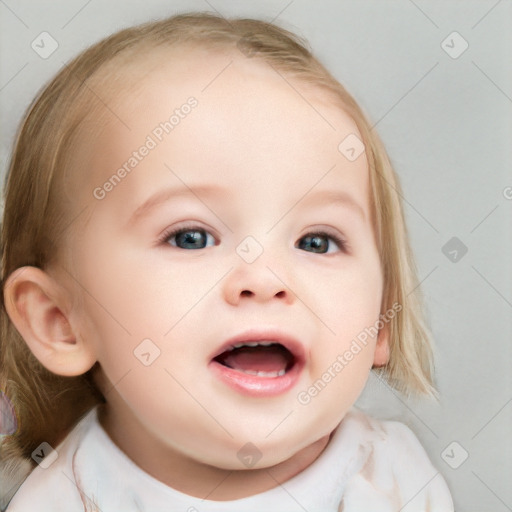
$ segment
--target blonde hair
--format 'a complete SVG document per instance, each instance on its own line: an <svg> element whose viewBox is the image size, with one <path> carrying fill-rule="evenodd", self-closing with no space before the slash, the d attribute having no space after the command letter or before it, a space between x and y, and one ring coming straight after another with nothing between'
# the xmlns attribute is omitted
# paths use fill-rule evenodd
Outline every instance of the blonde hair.
<svg viewBox="0 0 512 512"><path fill-rule="evenodd" d="M97 97L90 84L109 85L112 96L125 86L118 76L123 67L142 61L142 56L160 48L188 44L217 49L238 50L248 58L258 59L303 82L326 90L355 121L364 142L369 166L372 222L381 262L384 283L381 312L389 311L398 303L403 309L389 321L390 349L389 363L379 370L393 387L406 393L432 394L432 357L429 336L423 321L416 274L403 216L400 185L382 144L353 98L310 52L304 41L294 34L267 22L247 19L225 19L209 14L185 14L123 30L92 46L66 65L44 89L28 110L20 129L9 171L5 194L5 207L1 236L2 264L2 291L9 275L17 268L28 265L45 269L62 254L69 214L63 204L65 168L86 119L98 114L106 99ZM95 404L103 400L93 383L90 372L83 376L70 378L51 374L36 360L6 314L2 293L0 353L0 385L15 406L20 428L2 448L28 456L41 441L56 443L80 417Z"/></svg>

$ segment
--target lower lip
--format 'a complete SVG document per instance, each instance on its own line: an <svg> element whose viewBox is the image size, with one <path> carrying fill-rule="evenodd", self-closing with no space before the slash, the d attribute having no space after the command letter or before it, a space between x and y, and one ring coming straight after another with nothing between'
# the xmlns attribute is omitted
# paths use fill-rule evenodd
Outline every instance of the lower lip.
<svg viewBox="0 0 512 512"><path fill-rule="evenodd" d="M301 373L303 365L297 363L284 375L276 377L260 377L244 373L225 366L215 361L211 361L209 366L216 376L222 381L237 391L243 394L256 397L269 397L283 394L292 389L297 382Z"/></svg>

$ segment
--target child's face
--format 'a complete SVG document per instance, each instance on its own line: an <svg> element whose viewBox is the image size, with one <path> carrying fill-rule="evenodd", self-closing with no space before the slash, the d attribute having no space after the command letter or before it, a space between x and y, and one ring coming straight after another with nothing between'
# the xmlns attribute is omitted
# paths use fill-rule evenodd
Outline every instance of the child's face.
<svg viewBox="0 0 512 512"><path fill-rule="evenodd" d="M369 178L365 154L350 163L337 147L350 133L358 133L352 119L330 103L326 93L281 76L268 65L236 55L209 55L181 50L145 78L144 86L135 94L122 98L108 127L90 151L89 172L83 191L91 208L74 247L73 271L84 299L79 314L81 335L91 344L108 382L106 393L113 424L117 421L126 434L125 447L150 442L218 467L244 468L236 453L249 441L263 454L257 466L275 465L332 431L361 392L376 357L385 352L385 341L372 338L349 360L345 355L357 335L379 319L382 290L381 266L370 223ZM214 362L228 340L249 331L261 331L260 340L275 341L274 330L295 341L277 340L289 349L257 348L226 352ZM112 187L104 185L136 152L137 164ZM156 129L193 96L198 104L176 112L171 133ZM326 232L346 240L347 253L328 237L313 232ZM189 233L163 239L166 231L187 227ZM257 371L270 372L265 376L252 375ZM320 392L309 390L316 382Z"/></svg>

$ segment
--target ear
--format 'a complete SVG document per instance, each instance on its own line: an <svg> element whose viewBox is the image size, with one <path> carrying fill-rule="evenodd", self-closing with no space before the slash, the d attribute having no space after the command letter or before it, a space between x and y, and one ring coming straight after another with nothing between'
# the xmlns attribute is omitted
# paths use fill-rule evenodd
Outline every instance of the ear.
<svg viewBox="0 0 512 512"><path fill-rule="evenodd" d="M19 268L8 277L4 287L4 301L7 313L16 328L34 355L49 371L62 376L74 376L83 374L93 366L96 359L91 347L78 335L78 326L72 326L69 320L70 316L71 305L68 291L52 277L41 269L27 266Z"/></svg>
<svg viewBox="0 0 512 512"><path fill-rule="evenodd" d="M374 356L374 360L373 367L380 367L384 366L388 363L390 355L389 340L389 325L387 324L382 328L380 329L378 334Z"/></svg>

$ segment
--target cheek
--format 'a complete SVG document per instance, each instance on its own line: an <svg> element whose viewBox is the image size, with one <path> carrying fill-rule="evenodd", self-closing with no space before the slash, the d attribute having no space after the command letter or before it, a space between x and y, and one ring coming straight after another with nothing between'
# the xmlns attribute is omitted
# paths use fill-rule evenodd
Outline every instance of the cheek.
<svg viewBox="0 0 512 512"><path fill-rule="evenodd" d="M321 278L310 278L309 289L316 289L315 299L318 309L318 315L323 322L327 336L331 335L332 341L341 341L353 338L364 329L373 325L379 316L382 297L382 278L378 261L372 258L367 263L354 260L348 261L346 266Z"/></svg>
<svg viewBox="0 0 512 512"><path fill-rule="evenodd" d="M313 379L320 379L328 384L332 392L337 388L343 388L343 392L353 389L356 396L363 387L373 363L374 352L378 331L376 324L379 318L382 292L382 280L379 263L374 258L363 265L353 261L338 275L332 276L324 293L318 294L319 306L317 302L318 311L324 335L317 339L318 349L313 351L311 369Z"/></svg>
<svg viewBox="0 0 512 512"><path fill-rule="evenodd" d="M198 263L184 271L183 266L170 264L165 258L149 258L125 249L119 250L105 242L100 250L91 255L84 254L80 266L80 292L83 298L83 309L80 313L85 323L83 335L95 345L97 357L112 384L124 377L127 372L142 368L137 356L150 352L150 360L156 353L159 359L154 364L171 368L176 367L176 357L170 357L170 350L180 354L180 361L190 356L190 342L194 337L195 329L204 334L204 320L199 315L208 318L201 301L212 286L212 270ZM143 378L150 377L150 372L146 371Z"/></svg>
<svg viewBox="0 0 512 512"><path fill-rule="evenodd" d="M96 254L95 257L83 262L79 278L85 296L96 310L93 315L100 323L115 324L123 331L137 337L162 336L181 318L188 312L209 289L208 270L198 266L192 271L184 272L182 267L168 263L161 257L158 262L153 258L148 258L112 247L111 251Z"/></svg>

